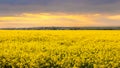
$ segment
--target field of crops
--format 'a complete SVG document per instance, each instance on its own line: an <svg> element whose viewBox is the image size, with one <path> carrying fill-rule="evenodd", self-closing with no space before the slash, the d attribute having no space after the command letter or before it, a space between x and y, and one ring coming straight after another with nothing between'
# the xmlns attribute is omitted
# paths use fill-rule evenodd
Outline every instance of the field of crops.
<svg viewBox="0 0 120 68"><path fill-rule="evenodd" d="M118 30L97 30L99 31L95 30L0 30L0 68L120 68L120 31Z"/></svg>

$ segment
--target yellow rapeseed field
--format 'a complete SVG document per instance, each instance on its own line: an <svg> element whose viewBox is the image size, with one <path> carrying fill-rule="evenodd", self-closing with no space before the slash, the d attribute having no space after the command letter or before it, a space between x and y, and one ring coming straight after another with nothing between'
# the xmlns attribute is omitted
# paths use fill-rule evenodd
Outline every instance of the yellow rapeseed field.
<svg viewBox="0 0 120 68"><path fill-rule="evenodd" d="M0 30L0 68L120 68L120 31L118 30Z"/></svg>

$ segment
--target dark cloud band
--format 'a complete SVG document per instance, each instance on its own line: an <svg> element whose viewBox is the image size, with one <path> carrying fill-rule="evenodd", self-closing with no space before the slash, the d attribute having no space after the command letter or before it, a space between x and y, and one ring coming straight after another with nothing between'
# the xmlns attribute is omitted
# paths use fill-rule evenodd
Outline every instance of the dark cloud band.
<svg viewBox="0 0 120 68"><path fill-rule="evenodd" d="M31 12L35 13L34 12L36 13L37 11L38 13L43 12L58 12L73 13L106 13L110 14L115 13L119 13L120 11L120 0L0 0L0 15L9 14L15 14L20 13Z"/></svg>

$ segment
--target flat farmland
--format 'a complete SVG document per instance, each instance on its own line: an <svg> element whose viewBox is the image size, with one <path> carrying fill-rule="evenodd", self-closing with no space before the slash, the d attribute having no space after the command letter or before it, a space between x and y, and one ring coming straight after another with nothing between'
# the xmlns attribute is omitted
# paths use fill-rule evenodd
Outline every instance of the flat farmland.
<svg viewBox="0 0 120 68"><path fill-rule="evenodd" d="M120 31L118 30L0 30L0 68L119 68L120 66Z"/></svg>

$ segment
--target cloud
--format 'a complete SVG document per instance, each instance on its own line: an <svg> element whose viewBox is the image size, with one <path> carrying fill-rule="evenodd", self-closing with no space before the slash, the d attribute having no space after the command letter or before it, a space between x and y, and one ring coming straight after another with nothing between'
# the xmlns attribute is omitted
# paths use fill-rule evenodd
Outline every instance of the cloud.
<svg viewBox="0 0 120 68"><path fill-rule="evenodd" d="M0 25L1 27L4 26L6 27L7 25L10 27L26 26L114 26L112 25L116 26L120 25L120 15L119 17L120 9L120 0L0 0Z"/></svg>
<svg viewBox="0 0 120 68"><path fill-rule="evenodd" d="M13 27L14 25L14 27L18 27L22 25L23 26L27 25L26 26L26 27L33 26L33 27L36 26L89 26L94 24L92 23L96 23L93 21L93 19L86 15L71 14L57 13L52 14L50 13L42 13L36 14L24 13L17 16L8 16L0 17L0 23L1 21L3 25L4 23L4 26L8 25L12 25L13 24L13 26L10 26Z"/></svg>
<svg viewBox="0 0 120 68"><path fill-rule="evenodd" d="M65 13L24 13L19 15L13 16L1 16L0 19L0 27L32 27L47 26L120 26L120 22L119 24L120 20L119 15L117 16L112 15L98 14L71 14L67 13L69 14Z"/></svg>
<svg viewBox="0 0 120 68"><path fill-rule="evenodd" d="M4 15L2 14L8 15L6 14L11 15L25 13L25 12L28 13L41 13L48 12L46 13L53 12L57 12L68 13L72 13L87 14L85 13L89 14L94 13L92 14L96 13L111 14L118 14L120 10L120 7L117 6L120 6L120 0L0 0L0 15Z"/></svg>
<svg viewBox="0 0 120 68"><path fill-rule="evenodd" d="M111 16L108 16L108 19L115 20L120 20L120 15L115 15Z"/></svg>

